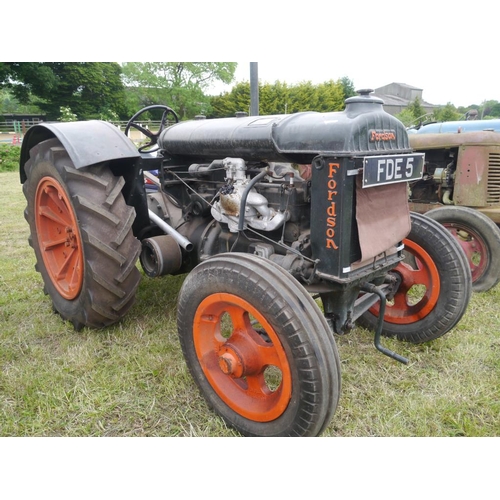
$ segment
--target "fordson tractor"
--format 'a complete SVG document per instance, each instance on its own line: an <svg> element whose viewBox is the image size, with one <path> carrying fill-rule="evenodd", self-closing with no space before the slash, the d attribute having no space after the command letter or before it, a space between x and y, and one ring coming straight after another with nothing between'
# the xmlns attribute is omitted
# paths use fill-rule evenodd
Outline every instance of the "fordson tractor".
<svg viewBox="0 0 500 500"><path fill-rule="evenodd" d="M500 121L500 120L476 120L436 123L432 123L409 131L410 144L416 151L424 153L426 158L423 177L410 183L410 209L416 212L423 213L443 224L457 240L465 252L472 272L473 291L484 292L496 286L500 279Z"/></svg>
<svg viewBox="0 0 500 500"><path fill-rule="evenodd" d="M290 115L254 116L179 121L174 109L161 105L143 108L130 119L124 134L108 122L43 123L29 129L22 144L20 174L27 205L25 212L37 266L55 310L77 328L103 328L120 320L131 309L139 281L166 275L186 275L178 295L177 316L178 334L186 364L209 406L244 436L316 436L323 432L336 411L341 388L341 371L335 336L350 332L356 323L373 330L376 349L405 364L409 361L381 344L384 335L419 344L440 337L454 327L464 314L471 295L471 274L465 255L452 235L433 219L409 211L407 183L423 178L424 154L412 152L404 125L383 110L382 101L363 91L347 100L344 112L304 112ZM141 125L141 117L153 109L162 111L161 127L154 132ZM146 134L148 143L137 148L127 135L134 128ZM157 188L145 189L145 178Z"/></svg>

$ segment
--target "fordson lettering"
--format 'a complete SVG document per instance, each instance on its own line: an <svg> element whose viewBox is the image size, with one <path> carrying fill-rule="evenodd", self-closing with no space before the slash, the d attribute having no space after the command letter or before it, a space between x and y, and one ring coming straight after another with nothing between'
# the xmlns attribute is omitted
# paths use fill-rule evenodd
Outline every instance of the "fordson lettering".
<svg viewBox="0 0 500 500"><path fill-rule="evenodd" d="M329 166L328 182L327 184L328 190L327 198L330 203L327 207L326 212L327 216L326 221L326 248L337 250L338 246L335 241L335 235L336 219L337 215L336 210L336 198L338 193L336 189L337 183L334 177L341 165L337 163L330 163Z"/></svg>
<svg viewBox="0 0 500 500"><path fill-rule="evenodd" d="M383 131L375 130L370 130L369 133L370 134L369 138L370 142L375 142L395 140L396 139L396 135L395 131L391 130L381 130Z"/></svg>

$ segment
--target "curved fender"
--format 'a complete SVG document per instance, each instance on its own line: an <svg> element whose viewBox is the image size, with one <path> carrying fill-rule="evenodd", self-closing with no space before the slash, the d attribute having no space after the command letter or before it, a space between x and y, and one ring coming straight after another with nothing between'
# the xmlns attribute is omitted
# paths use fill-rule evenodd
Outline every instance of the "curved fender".
<svg viewBox="0 0 500 500"><path fill-rule="evenodd" d="M76 169L111 160L140 158L140 154L134 144L120 131L110 123L96 120L89 121L42 123L29 128L23 139L20 160L20 170L21 184L26 180L24 166L29 157L29 153L32 147L45 140L55 137L59 140L67 151Z"/></svg>

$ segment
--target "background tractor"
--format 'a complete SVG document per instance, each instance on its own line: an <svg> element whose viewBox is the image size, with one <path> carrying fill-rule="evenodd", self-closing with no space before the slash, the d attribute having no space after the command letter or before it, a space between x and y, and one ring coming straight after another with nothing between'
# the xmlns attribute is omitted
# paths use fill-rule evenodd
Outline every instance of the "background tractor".
<svg viewBox="0 0 500 500"><path fill-rule="evenodd" d="M410 209L416 212L425 213L445 226L454 236L465 252L472 272L473 289L478 292L486 291L497 285L500 279L500 120L471 120L428 124L416 130L409 130L410 144L415 151L423 152L426 157L423 178L410 183Z"/></svg>
<svg viewBox="0 0 500 500"><path fill-rule="evenodd" d="M187 366L209 406L242 434L254 436L313 436L321 434L335 413L341 389L341 371L335 336L350 332L357 323L373 330L376 349L405 364L409 361L380 344L383 335L419 344L445 335L463 317L471 295L471 272L458 242L436 221L409 210L407 185L423 177L424 154L412 152L404 125L384 111L381 100L370 97L371 91L361 91L359 96L347 99L345 111L326 113L307 112L290 115L249 116L180 122L174 110L162 105L144 108L131 118L124 133L102 121L39 124L29 129L22 144L20 173L27 204L25 213L39 272L56 311L77 328L103 328L120 320L132 306L142 273L150 280L163 275L186 274L178 299L177 318L179 339ZM161 126L155 133L141 125L141 117L151 109L162 110ZM137 149L126 135L133 128L148 136L148 143ZM145 179L157 188L145 189ZM143 272L135 265L139 259Z"/></svg>

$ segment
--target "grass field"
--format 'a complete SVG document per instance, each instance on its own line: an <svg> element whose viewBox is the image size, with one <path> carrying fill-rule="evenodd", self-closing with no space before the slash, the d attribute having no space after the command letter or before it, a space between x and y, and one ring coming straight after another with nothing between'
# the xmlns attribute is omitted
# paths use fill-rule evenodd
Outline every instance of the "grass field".
<svg viewBox="0 0 500 500"><path fill-rule="evenodd" d="M23 216L25 203L17 173L0 173L1 194L0 239L0 436L238 436L206 407L188 372L179 347L175 325L177 296L183 277L166 277L154 280L143 277L135 305L125 319L115 326L99 331L87 329L77 332L52 311L50 300L44 294L41 278L34 268L34 254L28 243L28 227ZM499 309L500 291L498 287L490 292L474 295L465 316L455 329L436 341L420 345L405 344L391 339L382 339L385 346L410 359L410 365L402 365L381 354L373 347L373 334L358 328L348 335L337 338L341 361L343 386L339 407L324 436L500 436L500 314Z"/></svg>

